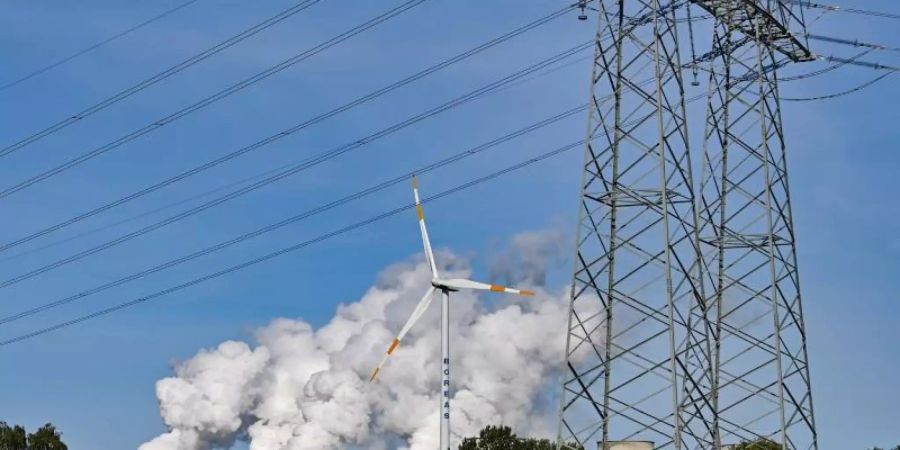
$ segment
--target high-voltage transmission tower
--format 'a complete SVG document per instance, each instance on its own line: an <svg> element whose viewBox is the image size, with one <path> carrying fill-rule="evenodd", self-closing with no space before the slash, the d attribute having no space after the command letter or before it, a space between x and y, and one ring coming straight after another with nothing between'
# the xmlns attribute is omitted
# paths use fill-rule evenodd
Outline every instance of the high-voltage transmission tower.
<svg viewBox="0 0 900 450"><path fill-rule="evenodd" d="M806 44L803 10L792 2L777 0L599 0L582 4L598 12L580 212L561 406L559 441L563 449L609 449L618 441L649 441L658 449L726 449L736 443L766 440L791 450L817 449L804 326L797 271L777 73L784 64L813 59ZM688 69L708 72L707 103L702 140L691 146L683 75ZM711 50L699 58L686 58L685 28L690 25L691 11L709 20Z"/></svg>

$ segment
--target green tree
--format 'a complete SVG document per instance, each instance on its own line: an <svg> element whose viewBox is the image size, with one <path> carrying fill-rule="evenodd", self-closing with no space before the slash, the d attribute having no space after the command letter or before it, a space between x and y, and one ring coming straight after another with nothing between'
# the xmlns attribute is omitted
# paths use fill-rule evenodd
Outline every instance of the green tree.
<svg viewBox="0 0 900 450"><path fill-rule="evenodd" d="M488 426L481 430L478 437L465 438L458 448L460 450L556 450L556 446L555 442L548 439L525 438L517 436L510 427L501 425L502 426ZM584 450L579 446L569 444L571 448L578 448Z"/></svg>
<svg viewBox="0 0 900 450"><path fill-rule="evenodd" d="M52 424L47 423L34 433L28 435L28 450L67 450L67 446L62 442L61 435Z"/></svg>
<svg viewBox="0 0 900 450"><path fill-rule="evenodd" d="M735 450L783 450L783 447L779 444L775 442L765 439L760 439L755 441L741 443L735 447Z"/></svg>
<svg viewBox="0 0 900 450"><path fill-rule="evenodd" d="M27 450L27 441L26 432L24 428L20 426L10 427L7 423L0 421L0 450Z"/></svg>
<svg viewBox="0 0 900 450"><path fill-rule="evenodd" d="M4 422L0 422L0 450L67 450L67 446L63 442L60 434L53 425L49 423L38 429L35 433L27 434L25 428L18 426L11 427Z"/></svg>

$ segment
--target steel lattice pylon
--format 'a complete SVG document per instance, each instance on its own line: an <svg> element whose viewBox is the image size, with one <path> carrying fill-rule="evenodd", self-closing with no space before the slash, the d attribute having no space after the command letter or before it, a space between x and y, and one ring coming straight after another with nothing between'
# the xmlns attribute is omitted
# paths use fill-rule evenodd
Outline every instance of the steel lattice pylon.
<svg viewBox="0 0 900 450"><path fill-rule="evenodd" d="M766 2L765 14L750 15L744 7L725 8L722 2L701 2L719 18L712 43L720 61L719 69L711 70L701 189L700 229L705 272L704 280L709 322L714 323L715 342L712 399L718 413L716 419L722 445L764 439L780 444L785 449L817 449L795 245L777 78L778 68L788 61L802 61L811 57L806 47L782 26L773 25L774 18L802 27L802 15L777 1Z"/></svg>
<svg viewBox="0 0 900 450"><path fill-rule="evenodd" d="M790 449L817 449L800 299L776 72L785 62L808 60L811 54L798 36L804 32L802 13L777 0L691 0L660 4L659 0L601 0L596 3L599 19L591 84L591 104L583 176L560 419L560 448L607 449L614 441L652 441L657 449L719 449L741 442L766 439ZM710 75L700 188L695 196L682 71L703 63ZM698 60L681 64L677 11L693 7L703 8L714 20L712 50Z"/></svg>
<svg viewBox="0 0 900 450"><path fill-rule="evenodd" d="M701 401L684 409L684 399L696 398L685 378L694 374L689 365L708 369L707 352L693 351L707 340L696 339L690 322L700 289L695 208L676 17L677 4L660 5L658 1L602 1L598 3L599 21L591 86L591 106L582 191L575 273L573 285L560 431L561 442L590 446L595 442L632 439L654 440L661 448L683 448L710 434L689 417L703 417ZM698 414L681 415L682 409Z"/></svg>

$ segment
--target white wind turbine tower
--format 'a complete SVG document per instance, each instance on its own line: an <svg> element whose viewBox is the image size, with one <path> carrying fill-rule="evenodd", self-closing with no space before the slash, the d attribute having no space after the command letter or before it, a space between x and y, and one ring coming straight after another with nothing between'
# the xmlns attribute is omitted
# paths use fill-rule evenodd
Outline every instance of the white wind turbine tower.
<svg viewBox="0 0 900 450"><path fill-rule="evenodd" d="M509 293L527 296L535 295L532 291L516 289L464 279L447 279L441 278L437 270L432 249L425 224L423 211L418 192L418 185L415 175L412 179L416 210L426 258L430 266L432 274L431 285L426 292L397 336L390 345L384 357L380 363L373 371L370 378L370 382L374 382L380 370L390 356L395 350L417 320L422 316L429 306L436 291L440 291L442 295L441 324L441 380L440 450L450 450L450 374L449 325L450 293L464 289L484 290Z"/></svg>

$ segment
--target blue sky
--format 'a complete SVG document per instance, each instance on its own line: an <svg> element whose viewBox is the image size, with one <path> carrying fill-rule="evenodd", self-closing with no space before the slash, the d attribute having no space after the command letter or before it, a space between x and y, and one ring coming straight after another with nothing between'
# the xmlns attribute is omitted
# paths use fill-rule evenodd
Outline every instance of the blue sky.
<svg viewBox="0 0 900 450"><path fill-rule="evenodd" d="M858 449L899 444L896 381L900 335L900 207L896 175L900 170L895 119L900 82L891 76L874 87L847 97L821 102L785 102L784 112L818 427L823 449ZM58 424L73 448L133 448L163 431L153 391L154 381L169 374L171 363L226 339L247 337L249 331L275 317L302 317L316 325L328 321L338 303L357 300L383 267L417 253L419 246L409 213L171 296L0 350L0 419L33 427L48 421ZM65 219L307 119L559 8L563 1L428 2L395 19L115 151L0 201L5 212L0 232L3 243ZM254 229L502 135L585 101L588 64L583 60L439 116L261 190L102 253L3 289L0 313L4 316L51 301ZM4 280L178 212L184 205L15 259L1 259L132 216L357 139L591 38L592 25L566 17L375 101L227 164L51 235L0 254ZM286 1L200 0L194 5L60 67L0 93L0 144L10 143L172 65L291 5ZM296 54L400 2L324 1L297 16L78 124L0 160L3 189L105 143ZM483 269L490 251L514 233L556 225L573 230L581 153L576 150L522 171L441 200L428 207L434 244L469 256ZM5 58L0 85L174 6L178 2L44 1L10 0L1 19L0 50ZM407 185L402 185L224 251L33 318L0 326L3 339L129 299L320 234L410 201ZM422 178L423 191L436 192L582 137L584 116L577 116ZM900 46L894 21L834 13L815 21L813 32ZM871 69L847 67L822 76L782 85L785 97L815 96L848 89L877 75ZM840 5L897 12L895 1L841 0ZM817 53L852 56L854 49L814 42ZM864 59L900 66L897 53L873 52ZM824 68L823 62L787 70L790 75Z"/></svg>

